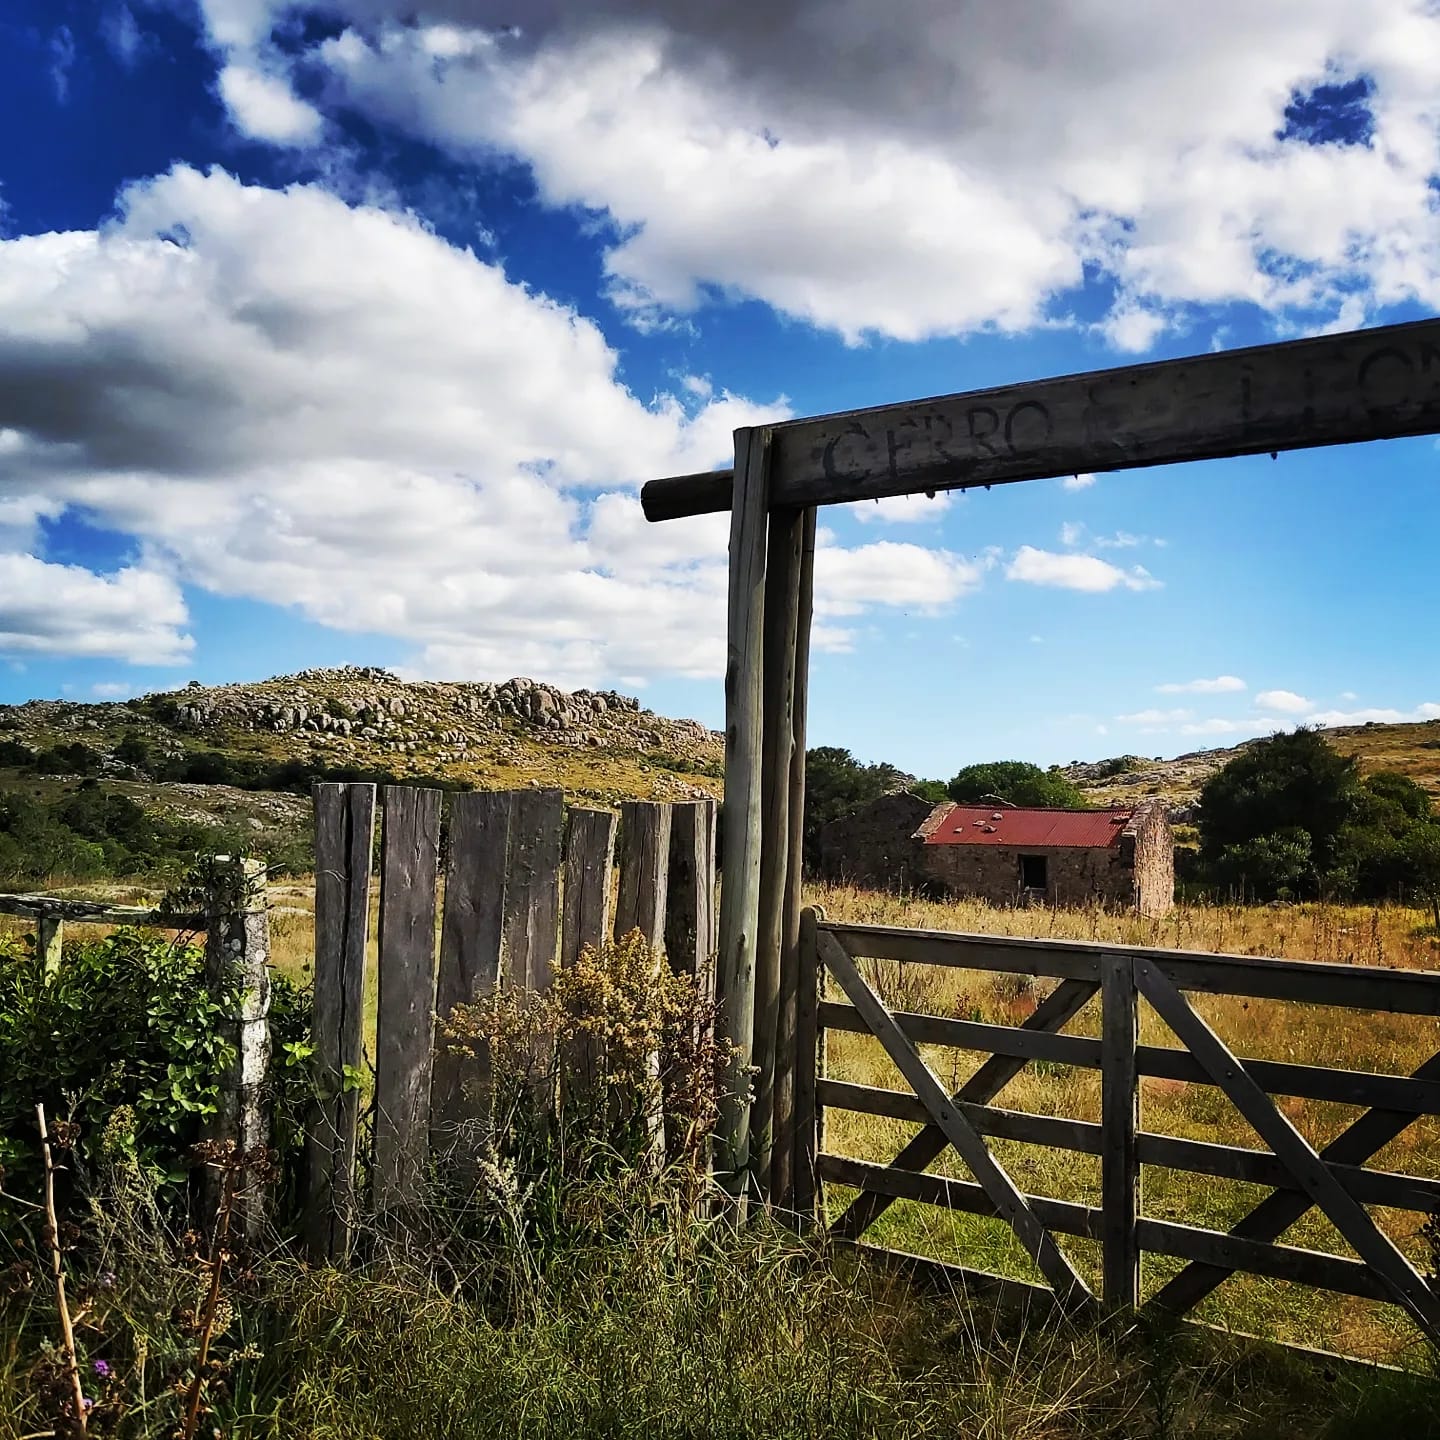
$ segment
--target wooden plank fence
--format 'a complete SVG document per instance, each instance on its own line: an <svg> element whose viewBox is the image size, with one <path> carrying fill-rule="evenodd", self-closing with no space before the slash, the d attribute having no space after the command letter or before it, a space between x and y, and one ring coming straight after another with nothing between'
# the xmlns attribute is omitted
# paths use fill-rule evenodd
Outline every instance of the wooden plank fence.
<svg viewBox="0 0 1440 1440"><path fill-rule="evenodd" d="M373 816L381 815L378 999L374 1056L373 1197L377 1211L403 1213L433 1156L454 1152L463 1164L471 1095L462 1084L462 1066L434 1033L434 1019L503 985L545 986L558 966L572 963L584 947L638 927L652 942L672 947L670 964L704 978L712 968L715 948L714 802L625 804L620 814L576 807L566 812L559 790L460 793L452 797L442 903L437 902L440 796L432 791L348 784L317 786L316 1042L322 1097L310 1133L309 1250L314 1260L341 1260L352 1243L362 1126L353 1068L361 1063L358 1041L369 932Z"/></svg>
<svg viewBox="0 0 1440 1440"><path fill-rule="evenodd" d="M1076 1315L1107 1307L1184 1315L1236 1271L1388 1302L1403 1309L1431 1341L1440 1344L1440 1295L1366 1210L1370 1205L1430 1214L1440 1209L1440 1180L1366 1168L1366 1162L1420 1116L1440 1114L1440 1052L1407 1077L1236 1056L1186 998L1196 991L1433 1018L1440 1014L1440 973L838 924L808 910L801 928L801 1037L794 1060L798 1115L794 1204L816 1220L824 1213L816 1194L827 1180L860 1192L828 1228L834 1240L854 1245L897 1198L1006 1220L1049 1283L1049 1289L952 1266L941 1267L967 1286L1056 1303ZM1060 982L1023 1023L1011 1026L889 1010L856 963L874 959L1053 978ZM1149 1074L1217 1088L1270 1148L1250 1149L1145 1132L1140 1123L1140 1078ZM1142 1176L1149 1165L1265 1185L1273 1190L1226 1233L1145 1216ZM988 1148L987 1136L1100 1157L1102 1204L1095 1206L1022 1193ZM992 1104L1005 1085L1033 1060L1100 1070L1101 1122L1007 1110ZM924 1126L887 1165L826 1151L822 1136L826 1108L888 1117ZM826 1029L873 1035L911 1088L893 1091L827 1077L822 1043ZM1328 1144L1313 1147L1271 1097L1275 1094L1338 1101L1364 1110ZM1354 1253L1342 1256L1276 1243L1311 1208L1320 1210ZM990 1058L952 1095L938 1078L919 1045L988 1051ZM1102 1285L1096 1298L1053 1237L1078 1235L1100 1243ZM1188 1262L1150 1297L1141 1292L1141 1255L1148 1252ZM1179 1041L1179 1048L1139 1044L1137 1007L1143 998ZM1098 992L1101 1002L1100 1039L1059 1033ZM964 1181L925 1172L951 1146L976 1178ZM813 1029L802 1017L822 966L845 999L816 998Z"/></svg>

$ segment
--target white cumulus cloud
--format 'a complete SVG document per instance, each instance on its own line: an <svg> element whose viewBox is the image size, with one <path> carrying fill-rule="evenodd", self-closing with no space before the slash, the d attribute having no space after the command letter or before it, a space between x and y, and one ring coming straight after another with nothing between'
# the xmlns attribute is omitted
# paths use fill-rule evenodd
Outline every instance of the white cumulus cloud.
<svg viewBox="0 0 1440 1440"><path fill-rule="evenodd" d="M1246 683L1238 677L1231 675L1221 675L1213 678L1200 678L1184 682L1173 682L1161 684L1155 687L1159 693L1172 694L1186 693L1207 694L1238 693L1247 690Z"/></svg>
<svg viewBox="0 0 1440 1440"><path fill-rule="evenodd" d="M1289 715L1303 714L1313 709L1313 701L1294 692L1280 689L1257 692L1254 703L1260 708Z"/></svg>
<svg viewBox="0 0 1440 1440"><path fill-rule="evenodd" d="M1117 297L1098 329L1116 349L1142 351L1196 306L1245 303L1316 326L1360 322L1379 305L1440 305L1440 245L1435 236L1432 181L1440 165L1434 94L1440 63L1440 16L1427 0L1296 0L1160 8L1144 0L1026 0L1018 9L970 0L916 0L902 14L856 0L745 0L701 7L672 0L546 0L519 15L503 0L199 0L209 41L225 64L262 79L302 69L321 86L326 108L350 107L465 158L510 157L529 167L546 204L580 209L609 223L606 266L617 298L641 316L692 309L715 296L746 295L855 341L871 333L909 339L987 328L1015 331L1056 315L1088 271L1109 282ZM291 144L283 104L237 93L230 107L240 129ZM1317 133L1306 102L1322 86L1350 105L1350 135ZM306 12L345 28L305 47L294 38Z"/></svg>
<svg viewBox="0 0 1440 1440"><path fill-rule="evenodd" d="M1005 571L1006 579L1032 584L1095 593L1106 592L1121 588L1137 591L1159 588L1161 584L1143 566L1135 566L1127 571L1098 557L1072 553L1057 553L1026 545L1019 548Z"/></svg>
<svg viewBox="0 0 1440 1440"><path fill-rule="evenodd" d="M0 239L0 447L13 498L0 507L0 541L20 550L40 518L80 506L93 522L134 537L141 552L187 585L287 606L323 625L409 641L413 674L502 677L527 671L570 685L659 673L723 674L727 516L647 525L634 487L655 475L694 472L726 459L734 427L784 418L786 408L720 392L640 400L618 380L618 356L592 321L508 279L501 267L448 244L411 216L372 205L349 205L315 185L273 190L183 166L123 193L115 220L98 231ZM940 550L888 542L851 548L828 544L816 565L820 614L858 616L874 605L936 611L975 585L980 568ZM184 654L173 582L149 579L157 622L83 650L63 618L45 622L35 607L17 609L9 648L30 648L154 659ZM103 596L136 594L144 569L123 580L70 575L51 590L54 613L87 616Z"/></svg>

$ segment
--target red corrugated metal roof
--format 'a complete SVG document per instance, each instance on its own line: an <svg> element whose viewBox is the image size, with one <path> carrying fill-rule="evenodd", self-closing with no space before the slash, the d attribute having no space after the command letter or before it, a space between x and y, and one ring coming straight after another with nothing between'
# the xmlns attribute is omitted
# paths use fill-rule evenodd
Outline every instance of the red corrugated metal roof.
<svg viewBox="0 0 1440 1440"><path fill-rule="evenodd" d="M990 806L956 805L925 840L926 844L979 844L1038 849L1055 848L1100 848L1118 846L1123 829L1133 816L1133 807L1086 811L1034 808L997 808Z"/></svg>

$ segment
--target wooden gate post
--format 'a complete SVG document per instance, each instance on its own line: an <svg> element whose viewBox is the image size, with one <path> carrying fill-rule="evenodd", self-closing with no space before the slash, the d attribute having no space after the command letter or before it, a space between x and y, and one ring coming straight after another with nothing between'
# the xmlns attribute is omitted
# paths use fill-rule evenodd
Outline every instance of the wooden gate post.
<svg viewBox="0 0 1440 1440"><path fill-rule="evenodd" d="M1137 1150L1139 1095L1137 1063L1138 1022L1137 999L1133 960L1126 955L1106 955L1101 959L1102 993L1102 1110L1101 1133L1102 1202L1102 1296L1107 1308L1137 1308L1140 1290L1140 1255L1137 1229L1140 1210L1140 1167Z"/></svg>
<svg viewBox="0 0 1440 1440"><path fill-rule="evenodd" d="M799 594L804 512L790 509L770 514L764 597L762 704L761 860L756 976L756 1001L753 1063L756 1071L752 1120L753 1169L759 1195L770 1205L780 1200L777 1190L788 1186L790 1164L782 1160L778 1177L772 1174L773 1147L776 1142L775 1098L782 983L781 979L790 830L789 817Z"/></svg>
<svg viewBox="0 0 1440 1440"><path fill-rule="evenodd" d="M731 525L727 629L725 799L718 967L721 1037L732 1045L736 1061L724 1086L716 1149L717 1180L734 1202L738 1217L743 1215L750 1188L750 1108L747 1091L753 1044L761 856L762 646L771 432L767 427L735 431L735 475Z"/></svg>
<svg viewBox="0 0 1440 1440"><path fill-rule="evenodd" d="M206 899L207 930L205 954L206 981L212 1000L221 1007L221 1029L230 1047L230 1058L220 1076L216 1112L207 1127L208 1139L232 1141L244 1152L269 1143L266 1089L272 1046L268 1019L270 1007L269 928L264 866L259 860L217 855L212 862ZM259 1231L265 1215L267 1196L252 1176L245 1175L237 1189L234 1222L250 1237ZM206 1170L202 1192L206 1213L213 1216L220 1197L220 1174Z"/></svg>

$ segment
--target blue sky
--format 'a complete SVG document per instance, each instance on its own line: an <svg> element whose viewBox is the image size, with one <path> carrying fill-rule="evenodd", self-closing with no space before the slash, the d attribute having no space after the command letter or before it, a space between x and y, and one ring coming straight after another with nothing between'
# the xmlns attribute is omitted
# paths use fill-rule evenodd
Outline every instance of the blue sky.
<svg viewBox="0 0 1440 1440"><path fill-rule="evenodd" d="M1440 305L1440 18L1427 0L1219 0L1205 7L1136 1L783 0L702 8L672 0L300 0L13 0L0 13L0 699L112 696L352 662L433 678L535 678L636 690L657 710L722 721L725 518L645 526L635 494L645 478L726 464L734 426L1436 313ZM1440 453L1429 439L1094 477L821 512L811 737L941 777L972 760L1178 753L1294 724L1440 717L1435 641Z"/></svg>

